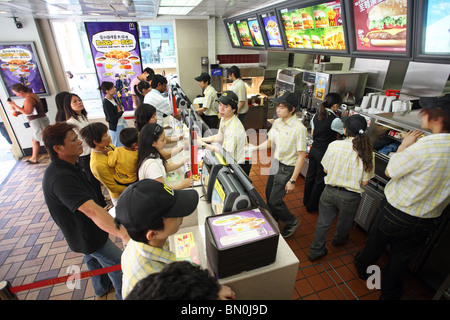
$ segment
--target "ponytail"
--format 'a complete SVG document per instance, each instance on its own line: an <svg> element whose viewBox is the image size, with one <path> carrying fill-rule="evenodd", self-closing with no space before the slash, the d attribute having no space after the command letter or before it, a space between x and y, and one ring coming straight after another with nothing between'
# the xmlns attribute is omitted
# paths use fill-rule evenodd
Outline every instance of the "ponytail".
<svg viewBox="0 0 450 320"><path fill-rule="evenodd" d="M339 106L342 102L342 98L340 94L336 93L333 92L328 94L322 104L320 104L318 111L318 120L323 120L327 118L328 116L328 112L326 111L326 107L330 109L333 105L338 104Z"/></svg>
<svg viewBox="0 0 450 320"><path fill-rule="evenodd" d="M362 129L354 138L352 142L353 144L353 148L357 153L363 164L363 168L365 172L370 172L373 168L373 148L366 133Z"/></svg>

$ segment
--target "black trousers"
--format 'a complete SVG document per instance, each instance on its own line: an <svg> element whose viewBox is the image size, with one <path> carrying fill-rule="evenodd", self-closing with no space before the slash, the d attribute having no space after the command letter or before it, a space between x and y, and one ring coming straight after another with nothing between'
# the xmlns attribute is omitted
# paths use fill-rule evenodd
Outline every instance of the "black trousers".
<svg viewBox="0 0 450 320"><path fill-rule="evenodd" d="M319 206L319 200L322 193L325 187L324 178L326 174L322 165L321 164L322 159L324 155L325 151L318 150L312 147L308 155L309 164L305 181L303 203L305 206L307 211L310 212L317 211Z"/></svg>

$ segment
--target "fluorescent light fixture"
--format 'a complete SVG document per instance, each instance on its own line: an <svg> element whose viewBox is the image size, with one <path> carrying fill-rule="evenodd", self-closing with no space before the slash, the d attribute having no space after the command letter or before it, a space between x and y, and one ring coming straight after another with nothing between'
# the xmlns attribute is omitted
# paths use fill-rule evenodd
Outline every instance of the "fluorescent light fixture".
<svg viewBox="0 0 450 320"><path fill-rule="evenodd" d="M158 13L160 15L185 15L189 13L195 7L161 7L160 5Z"/></svg>
<svg viewBox="0 0 450 320"><path fill-rule="evenodd" d="M186 6L187 7L194 7L196 6L204 0L161 0L159 6L162 7L178 7L176 6L182 7Z"/></svg>

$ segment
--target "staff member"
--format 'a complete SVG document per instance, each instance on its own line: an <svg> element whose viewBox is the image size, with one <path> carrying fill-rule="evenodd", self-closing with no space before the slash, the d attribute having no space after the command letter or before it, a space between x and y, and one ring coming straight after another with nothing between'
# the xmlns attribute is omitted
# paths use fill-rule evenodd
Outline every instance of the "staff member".
<svg viewBox="0 0 450 320"><path fill-rule="evenodd" d="M318 211L319 199L325 187L324 178L326 174L323 169L321 162L329 144L337 139L338 134L343 135L343 125L341 119L337 117L336 112L339 108L343 98L337 93L329 93L326 97L323 103L319 106L319 110L313 117L311 124L311 133L313 141L310 151L308 155L309 163L305 181L303 202L308 212Z"/></svg>
<svg viewBox="0 0 450 320"><path fill-rule="evenodd" d="M244 82L241 77L240 70L237 66L233 66L227 69L227 76L229 80L233 81L232 85L230 89L232 91L238 96L238 112L237 110L238 117L242 124L244 125L247 112L249 108L248 103L246 87Z"/></svg>
<svg viewBox="0 0 450 320"><path fill-rule="evenodd" d="M423 108L419 112L422 118L422 128L430 130L433 134L421 138L422 132L418 130L408 133L403 140L396 153L392 155L384 173L391 178L385 188L385 197L381 205L379 213L373 221L364 249L356 255L355 264L360 278L367 279L367 267L376 263L388 245L390 246L389 260L382 274L380 299L391 300L401 298L404 278L411 258L418 249L432 233L436 224L444 209L450 202L450 94L437 98L421 98L419 101Z"/></svg>
<svg viewBox="0 0 450 320"><path fill-rule="evenodd" d="M202 107L196 110L201 116L210 129L217 129L219 121L218 115L218 111L217 92L211 84L211 76L207 73L201 73L200 76L194 78L202 89L204 97Z"/></svg>

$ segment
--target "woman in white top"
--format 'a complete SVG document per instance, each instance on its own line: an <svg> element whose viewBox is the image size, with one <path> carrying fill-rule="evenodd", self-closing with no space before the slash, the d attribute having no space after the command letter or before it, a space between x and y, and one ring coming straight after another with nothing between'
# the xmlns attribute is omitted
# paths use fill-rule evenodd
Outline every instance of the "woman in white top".
<svg viewBox="0 0 450 320"><path fill-rule="evenodd" d="M84 107L82 99L76 94L71 93L66 95L64 99L64 111L66 115L66 122L75 126L75 131L83 143L83 152L78 158L78 163L83 170L87 176L89 180L93 185L100 202L100 205L104 207L107 205L105 198L102 192L100 183L94 176L91 171L90 166L90 159L91 149L80 135L80 130L89 124L87 117L87 112Z"/></svg>
<svg viewBox="0 0 450 320"><path fill-rule="evenodd" d="M137 172L139 180L148 179L153 179L166 184L166 172L174 171L179 168L188 161L189 157L185 157L180 161L174 161L168 162L161 156L161 152L164 148L165 144L165 134L164 130L160 125L153 123L149 123L144 126L140 132L139 140L138 153ZM192 179L183 179L179 184L170 187L175 190L182 189L192 186Z"/></svg>

